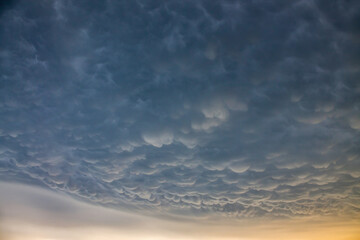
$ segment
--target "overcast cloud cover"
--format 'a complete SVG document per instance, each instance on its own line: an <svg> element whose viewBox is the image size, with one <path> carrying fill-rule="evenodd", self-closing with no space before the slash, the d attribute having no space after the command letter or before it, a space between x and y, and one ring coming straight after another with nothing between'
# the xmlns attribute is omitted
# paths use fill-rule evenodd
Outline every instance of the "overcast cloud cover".
<svg viewBox="0 0 360 240"><path fill-rule="evenodd" d="M81 200L115 208L129 208L163 215L204 217L219 216L242 218L265 217L287 217L320 215L360 217L360 0L289 0L157 1L153 0L113 1L33 1L19 0L1 4L0 22L0 181L30 183L66 193Z"/></svg>

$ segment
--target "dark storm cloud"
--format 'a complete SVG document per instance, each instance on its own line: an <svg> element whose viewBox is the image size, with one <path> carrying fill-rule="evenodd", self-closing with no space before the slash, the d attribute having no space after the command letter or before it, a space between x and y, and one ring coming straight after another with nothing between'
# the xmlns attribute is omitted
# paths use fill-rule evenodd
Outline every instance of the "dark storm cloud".
<svg viewBox="0 0 360 240"><path fill-rule="evenodd" d="M357 1L253 1L97 1L89 3L85 1L20 1L2 14L0 24L1 65L0 118L1 127L0 173L2 179L10 181L31 182L69 193L84 200L114 207L128 206L176 215L183 214L210 215L214 213L240 217L269 216L289 217L298 215L329 214L359 214L360 142L359 26L358 21L360 8Z"/></svg>

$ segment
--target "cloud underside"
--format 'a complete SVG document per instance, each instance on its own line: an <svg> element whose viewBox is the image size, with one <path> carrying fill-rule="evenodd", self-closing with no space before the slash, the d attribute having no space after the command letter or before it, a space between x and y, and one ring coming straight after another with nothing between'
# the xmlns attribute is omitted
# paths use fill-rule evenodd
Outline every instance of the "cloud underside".
<svg viewBox="0 0 360 240"><path fill-rule="evenodd" d="M222 215L241 218L262 217L287 217L317 215L340 215L359 216L360 176L360 50L359 1L259 1L98 1L89 3L81 1L18 1L0 12L0 176L2 180L36 184L67 193L82 200L117 208L126 207L163 214L206 217Z"/></svg>

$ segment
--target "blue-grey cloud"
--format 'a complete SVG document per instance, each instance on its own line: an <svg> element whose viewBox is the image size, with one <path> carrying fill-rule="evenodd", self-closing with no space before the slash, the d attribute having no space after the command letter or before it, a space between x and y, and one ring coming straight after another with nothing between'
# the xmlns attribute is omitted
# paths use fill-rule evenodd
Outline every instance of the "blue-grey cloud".
<svg viewBox="0 0 360 240"><path fill-rule="evenodd" d="M359 21L360 7L357 1L230 1L76 1L55 1L19 1L4 9L0 21L0 87L0 176L3 180L31 183L62 191L87 201L113 207L131 207L165 214L206 216L214 214L239 217L287 217L319 214L359 215L360 163L360 58Z"/></svg>

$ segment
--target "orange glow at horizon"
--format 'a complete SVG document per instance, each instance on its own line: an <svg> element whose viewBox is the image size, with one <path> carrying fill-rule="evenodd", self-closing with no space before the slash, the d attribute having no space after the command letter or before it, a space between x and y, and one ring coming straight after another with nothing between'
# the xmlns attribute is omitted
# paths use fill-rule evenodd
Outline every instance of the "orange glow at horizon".
<svg viewBox="0 0 360 240"><path fill-rule="evenodd" d="M236 231L232 233L228 233L222 236L218 233L208 233L200 232L191 236L184 234L177 233L169 234L160 232L147 235L151 233L141 233L141 229L136 233L126 233L112 229L97 228L85 229L58 229L42 227L32 227L16 226L19 228L24 228L19 232L12 232L2 236L1 240L84 240L118 240L122 239L133 240L165 240L169 239L178 240L233 240L286 240L316 240L320 239L335 240L358 240L360 235L359 229L360 225L355 226L347 226L333 228L333 227L309 230L304 226L304 231L299 231L289 232L285 230L281 232L268 230L256 231L255 227L252 227L251 231L244 233L240 233Z"/></svg>

